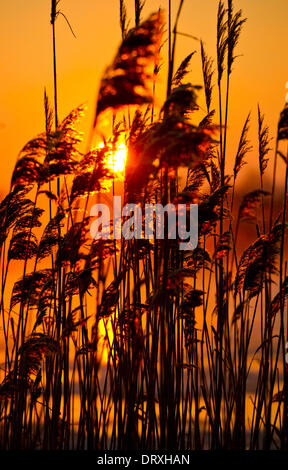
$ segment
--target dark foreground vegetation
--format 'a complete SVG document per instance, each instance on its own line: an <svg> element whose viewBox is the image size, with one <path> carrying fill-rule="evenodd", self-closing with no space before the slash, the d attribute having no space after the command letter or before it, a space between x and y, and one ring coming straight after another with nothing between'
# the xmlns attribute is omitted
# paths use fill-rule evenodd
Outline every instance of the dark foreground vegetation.
<svg viewBox="0 0 288 470"><path fill-rule="evenodd" d="M267 169L272 144L262 111L258 109L258 141L252 144L259 161L259 180L255 182L255 189L239 201L237 184L242 167L248 162L252 145L249 140L250 115L239 126L239 144L235 155L228 155L229 92L237 55L236 47L245 21L241 11L235 11L232 0L220 1L217 20L216 57L211 60L202 41L197 51L202 57L203 87L192 86L187 79L193 52L177 68L174 62L177 26L184 2L180 0L175 26L171 27L171 14L165 28L161 10L142 22L143 1L135 0L135 28L128 32L125 4L120 0L122 44L101 82L93 131L95 135L105 113L111 112L111 134L100 146L82 154L76 126L83 109L77 108L61 121L57 112L56 25L60 4L52 0L55 95L53 110L45 94L46 130L22 148L13 173L10 192L0 203L1 289L1 332L0 447L4 449L190 449L287 449L287 411L288 399L286 355L288 282L287 273L287 161L288 111L284 108L279 121L277 141L273 142L274 158ZM93 240L90 235L90 207L106 190L108 198L115 193L117 175L106 162L123 138L128 150L124 183L125 202L150 203L199 204L199 243L195 251L180 251L179 240ZM169 52L167 98L160 111L154 106L166 29ZM278 165L285 163L280 205L275 203L275 183ZM272 187L264 187L264 173L274 167ZM198 93L205 93L206 113L196 105ZM243 242L246 228L255 239L249 246ZM227 159L235 161L233 174L226 174ZM17 270L18 279L10 293L9 280Z"/></svg>

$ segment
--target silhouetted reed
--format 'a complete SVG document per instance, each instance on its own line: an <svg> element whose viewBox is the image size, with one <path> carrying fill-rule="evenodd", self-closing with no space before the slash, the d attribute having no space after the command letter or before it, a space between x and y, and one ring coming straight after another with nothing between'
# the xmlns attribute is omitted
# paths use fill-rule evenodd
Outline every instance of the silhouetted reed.
<svg viewBox="0 0 288 470"><path fill-rule="evenodd" d="M240 200L238 186L243 166L248 164L252 149L249 134L252 112L240 126L232 176L226 172L230 82L244 20L241 11L234 12L232 1L219 2L217 22L217 47L216 72L201 40L199 50L193 51L175 68L175 53L178 21L184 2L180 0L173 32L170 2L169 19L167 97L158 114L154 105L156 85L160 68L159 53L163 44L163 11L155 13L141 22L144 2L135 0L135 28L129 31L125 2L120 0L121 47L102 77L93 127L95 133L104 113L113 112L113 133L101 145L82 154L76 125L83 112L82 107L75 109L62 122L58 119L55 22L59 12L59 2L52 1L54 68L54 111L44 93L45 131L23 146L13 172L10 191L0 204L1 302L2 329L0 333L3 346L0 393L0 446L4 449L273 449L287 449L287 426L288 410L286 346L288 324L286 299L288 294L286 239L288 170L285 146L288 136L287 105L282 111L279 122L271 193L264 185L263 176L268 167L271 142L263 114L258 106L258 142L259 184ZM123 189L125 202L136 202L143 210L145 203L182 204L198 204L198 247L192 251L180 251L178 238L130 240L92 239L90 232L92 218L89 214L91 204L115 194L117 175L106 160L123 140L128 150ZM203 90L186 81L195 52L201 54L207 115L197 106L197 96ZM281 204L275 199L276 163L280 155L286 166ZM215 120L214 73L218 90L219 124ZM16 265L18 277L10 293L8 285Z"/></svg>

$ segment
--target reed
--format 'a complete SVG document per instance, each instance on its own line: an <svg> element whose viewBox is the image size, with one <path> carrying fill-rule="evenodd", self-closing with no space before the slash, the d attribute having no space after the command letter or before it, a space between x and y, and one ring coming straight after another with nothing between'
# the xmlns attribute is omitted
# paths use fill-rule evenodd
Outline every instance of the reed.
<svg viewBox="0 0 288 470"><path fill-rule="evenodd" d="M288 172L287 161L287 106L279 118L271 195L263 178L269 167L271 138L259 106L257 112L259 179L257 187L240 200L238 182L244 165L248 165L252 145L249 135L253 111L240 126L232 176L226 170L231 81L238 43L245 20L241 11L235 12L232 1L219 1L215 60L207 55L203 41L176 67L177 27L185 2L180 0L175 20L169 3L167 96L157 116L155 105L156 82L160 68L160 52L165 39L164 15L161 10L142 21L144 2L135 0L135 27L129 31L125 1L119 0L122 42L113 61L102 76L93 126L94 134L106 113L113 113L113 131L100 147L81 153L77 122L84 112L80 106L62 120L58 117L55 20L60 13L59 2L52 1L51 17L53 42L54 106L53 111L45 91L44 104L46 123L44 132L26 144L19 154L11 180L10 193L0 202L1 312L1 342L4 346L0 390L0 445L1 449L167 449L171 450L228 449L287 449L287 366L285 362L288 324L286 299L288 292L286 237ZM137 203L143 210L145 203L180 204L198 204L198 247L192 251L180 251L178 239L167 238L167 213L164 218L165 239L92 239L90 208L94 202L110 199L116 192L117 175L108 164L111 155L124 140L128 150L123 186L125 202ZM190 64L198 52L202 58L203 89L188 82ZM276 162L280 155L286 165L281 206L275 200ZM12 263L17 263L20 275L10 295L7 286L12 274ZM205 93L207 115L197 105L198 93ZM243 242L248 222L251 234L250 242Z"/></svg>

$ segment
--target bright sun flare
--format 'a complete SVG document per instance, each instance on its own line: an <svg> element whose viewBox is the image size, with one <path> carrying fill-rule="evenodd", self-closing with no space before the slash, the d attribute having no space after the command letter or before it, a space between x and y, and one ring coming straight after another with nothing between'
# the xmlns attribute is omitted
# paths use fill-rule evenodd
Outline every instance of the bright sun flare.
<svg viewBox="0 0 288 470"><path fill-rule="evenodd" d="M107 166L111 169L116 173L120 173L124 171L127 155L127 149L124 143L119 143L117 146L116 150L114 152L110 151L107 160Z"/></svg>

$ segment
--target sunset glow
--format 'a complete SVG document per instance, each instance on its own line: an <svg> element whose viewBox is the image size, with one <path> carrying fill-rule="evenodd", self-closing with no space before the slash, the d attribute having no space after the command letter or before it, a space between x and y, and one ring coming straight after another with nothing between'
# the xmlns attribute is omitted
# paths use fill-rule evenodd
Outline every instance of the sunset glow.
<svg viewBox="0 0 288 470"><path fill-rule="evenodd" d="M18 0L1 4L0 33L2 75L0 91L0 215L0 452L12 461L14 451L31 462L30 455L53 459L61 453L83 464L83 451L97 465L114 465L127 468L149 464L194 464L194 455L210 455L223 466L226 451L231 459L264 454L288 451L288 230L288 103L287 30L288 0L247 0L116 0L108 2L65 0Z"/></svg>
<svg viewBox="0 0 288 470"><path fill-rule="evenodd" d="M127 148L124 143L119 143L115 152L110 151L107 161L107 166L111 169L116 173L120 173L124 172L127 155Z"/></svg>

